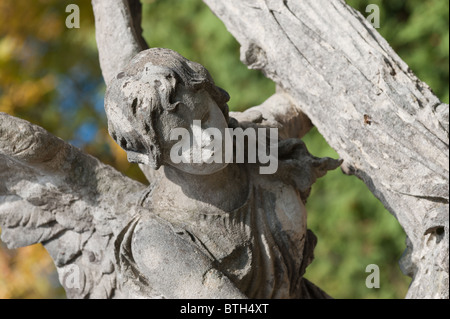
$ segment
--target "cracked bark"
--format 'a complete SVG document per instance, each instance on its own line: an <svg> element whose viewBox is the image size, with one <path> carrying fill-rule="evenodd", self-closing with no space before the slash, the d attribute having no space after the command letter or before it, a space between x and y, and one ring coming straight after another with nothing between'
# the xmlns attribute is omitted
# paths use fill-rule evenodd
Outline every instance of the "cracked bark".
<svg viewBox="0 0 450 319"><path fill-rule="evenodd" d="M406 297L415 298L448 298L448 208L449 138L448 105L441 102L426 84L420 81L389 45L365 19L361 14L348 6L341 0L292 1L288 0L229 1L203 0L241 44L241 60L252 69L259 69L294 98L328 142L344 160L344 172L354 175L363 180L371 191L399 221L408 236L406 252L401 262L402 270L414 278Z"/></svg>

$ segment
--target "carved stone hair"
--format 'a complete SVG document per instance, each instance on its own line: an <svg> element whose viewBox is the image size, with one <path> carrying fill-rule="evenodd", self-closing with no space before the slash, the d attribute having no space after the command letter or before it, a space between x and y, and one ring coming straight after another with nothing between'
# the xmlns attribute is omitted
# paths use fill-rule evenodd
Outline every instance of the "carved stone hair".
<svg viewBox="0 0 450 319"><path fill-rule="evenodd" d="M204 89L208 92L219 107L228 122L228 104L229 96L227 92L216 86L208 71L201 65L185 58L176 52L168 49L158 48L153 48L141 52L132 59L124 71L118 74L111 82L107 89L105 97L105 109L108 120L108 129L111 136L127 153L128 161L146 164L158 169L161 164L161 147L158 140L157 125L160 113L173 111L180 102L173 101L178 85L182 84L187 87L197 90Z"/></svg>

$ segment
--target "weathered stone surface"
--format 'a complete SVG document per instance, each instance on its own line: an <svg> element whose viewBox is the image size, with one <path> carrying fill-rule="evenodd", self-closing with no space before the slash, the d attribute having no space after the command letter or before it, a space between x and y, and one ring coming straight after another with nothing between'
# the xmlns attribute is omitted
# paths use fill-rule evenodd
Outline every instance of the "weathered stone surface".
<svg viewBox="0 0 450 319"><path fill-rule="evenodd" d="M307 228L305 202L312 184L329 170L337 168L342 161L311 156L299 139L276 139L276 172L264 176L258 171L263 162L216 162L174 162L171 150L178 143L169 136L172 130L182 128L193 134L195 120L201 121L201 135L212 127L222 133L228 128L240 128L240 123L228 115L228 94L216 86L205 68L170 50L157 48L143 51L133 58L127 67L110 81L105 98L105 106L110 134L127 153L130 160L157 169L163 166L164 170L148 188L125 177L37 126L5 114L0 114L0 174L2 182L0 192L0 223L3 239L10 248L42 242L54 260L69 297L115 298L330 298L327 294L302 277L312 258L316 238ZM278 116L266 111L263 105L242 116L244 129L254 130L258 146L271 151L273 146L262 144L257 137ZM299 109L280 93L272 99L290 109ZM297 124L293 122L279 129L285 135ZM187 154L194 154L195 147L191 142ZM297 125L306 123L300 115ZM200 151L210 145L201 143ZM267 120L261 120L261 114L267 114Z"/></svg>
<svg viewBox="0 0 450 319"><path fill-rule="evenodd" d="M126 247L124 260L133 266L127 268L142 274L147 282L133 281L146 296L156 294L171 298L202 297L299 298L328 296L302 278L306 266L311 262L315 238L306 228L306 215L303 203L316 179L340 165L340 161L327 158L321 159L311 156L301 141L296 139L284 139L276 146L279 153L277 172L271 175L263 175L258 172L259 163L249 164L234 161L228 164L220 158L218 162L193 162L195 147L191 142L185 155L191 159L186 162L174 162L172 150L179 142L170 136L173 129L183 128L190 136L195 136L195 121L201 121L200 136L213 128L223 135L226 128L238 128L241 124L229 115L227 103L229 95L216 86L205 68L168 49L154 48L143 51L134 57L128 66L111 81L105 96L105 106L110 134L127 153L129 160L155 168L164 167L164 172L140 205L152 212L139 215L126 229L121 244ZM261 106L242 116L244 128L252 129L269 124L276 117ZM278 97L272 99L291 109L296 107L280 93ZM208 147L211 140L197 145L202 150ZM252 112L267 115L267 120L263 121L260 116L252 116ZM292 126L287 125L280 130L286 134ZM227 146L220 143L219 148L223 150Z"/></svg>
<svg viewBox="0 0 450 319"><path fill-rule="evenodd" d="M449 297L448 274L449 154L449 128L448 105L440 102L427 85L419 80L364 17L342 1L315 0L307 1L275 0L241 1L204 0L241 44L241 60L253 69L259 69L289 93L329 143L344 160L343 168L346 173L355 175L362 179L373 193L398 220L408 236L408 249L402 263L406 273L412 275L414 279L407 297L414 298L438 297L445 298Z"/></svg>
<svg viewBox="0 0 450 319"><path fill-rule="evenodd" d="M122 296L117 288L114 248L114 239L136 213L135 205L145 186L124 176L111 167L103 164L41 128L25 121L0 112L0 226L2 230L1 237L10 249L42 242L49 252L57 267L61 283L66 289L68 298L105 298Z"/></svg>
<svg viewBox="0 0 450 319"><path fill-rule="evenodd" d="M141 21L141 4L139 0L92 0L92 4L94 12L95 18L96 37L99 53L100 64L105 82L108 84L111 79L116 76L119 70L123 69L133 56L148 47L142 36Z"/></svg>

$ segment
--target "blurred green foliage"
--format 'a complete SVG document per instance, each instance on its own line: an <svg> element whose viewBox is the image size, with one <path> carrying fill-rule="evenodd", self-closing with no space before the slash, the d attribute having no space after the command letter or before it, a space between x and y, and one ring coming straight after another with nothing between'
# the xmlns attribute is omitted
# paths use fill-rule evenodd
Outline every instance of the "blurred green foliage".
<svg viewBox="0 0 450 319"><path fill-rule="evenodd" d="M101 102L104 90L98 62L91 5L89 0L77 0L81 10L81 29L68 29L64 27L66 5L74 1L66 0L49 0L29 1L1 0L0 6L0 110L29 120L42 126L54 134L71 142L135 179L144 180L136 165L129 165L124 154L109 138ZM309 228L313 230L319 239L315 252L316 259L307 269L306 277L336 298L404 298L410 279L401 274L397 263L404 248L405 235L397 222L357 178L344 175L339 169L318 180L307 203ZM259 104L275 92L274 84L256 71L248 70L239 60L239 45L226 30L222 22L214 16L201 0L142 0L144 36L151 47L164 47L174 49L188 58L206 66L219 86L231 94L230 109L241 110ZM448 103L449 96L448 81L448 0L348 0L347 2L366 16L365 7L371 3L379 4L381 22L378 30L418 76L422 80L429 84L441 99ZM2 294L2 284L20 281L20 275L10 269L22 263L20 256L30 256L30 252L14 255L9 251L0 256L0 263L5 271L0 272L0 298ZM338 157L314 128L304 139L312 155ZM28 295L21 290L8 287L3 295L9 298L52 297L61 290L37 289ZM380 289L368 289L365 285L367 274L364 269L370 264L377 264L380 268ZM7 271L17 277L4 277ZM39 248L35 256L42 256Z"/></svg>

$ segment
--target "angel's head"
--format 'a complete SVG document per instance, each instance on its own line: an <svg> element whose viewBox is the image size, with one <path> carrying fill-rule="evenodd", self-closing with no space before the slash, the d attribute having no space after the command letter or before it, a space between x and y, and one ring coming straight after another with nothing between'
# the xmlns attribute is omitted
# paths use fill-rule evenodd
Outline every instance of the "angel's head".
<svg viewBox="0 0 450 319"><path fill-rule="evenodd" d="M153 48L141 52L132 59L124 71L119 73L111 82L107 89L105 100L105 108L108 120L108 129L111 136L127 153L128 161L149 165L157 169L163 164L174 166L189 173L200 174L208 174L224 168L227 164L212 164L172 163L170 156L170 150L177 141L171 140L171 131L175 128L182 128L192 133L194 120L201 120L201 129L216 128L223 132L228 125L228 108L227 103L229 99L228 93L216 86L208 71L200 64L190 61L174 51L167 49Z"/></svg>

